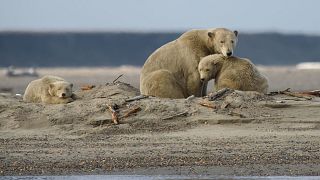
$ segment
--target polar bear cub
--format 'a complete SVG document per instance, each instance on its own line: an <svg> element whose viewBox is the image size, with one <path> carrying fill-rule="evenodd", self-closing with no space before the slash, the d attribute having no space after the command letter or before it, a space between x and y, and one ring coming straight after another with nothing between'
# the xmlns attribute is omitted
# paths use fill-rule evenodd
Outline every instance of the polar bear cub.
<svg viewBox="0 0 320 180"><path fill-rule="evenodd" d="M72 90L73 84L68 82L60 77L48 75L38 79L31 82L30 82L25 91L23 98L24 101L29 102L42 102L50 104L53 104L68 103L73 101L72 96Z"/></svg>
<svg viewBox="0 0 320 180"><path fill-rule="evenodd" d="M225 57L220 54L210 55L205 57L201 59L198 68L200 75L200 80L206 82L212 79L216 79L214 85L216 91L224 88L228 88L245 91L256 91L262 93L267 93L268 87L268 81L266 77L261 74L255 66L249 59L234 57L235 56Z"/></svg>

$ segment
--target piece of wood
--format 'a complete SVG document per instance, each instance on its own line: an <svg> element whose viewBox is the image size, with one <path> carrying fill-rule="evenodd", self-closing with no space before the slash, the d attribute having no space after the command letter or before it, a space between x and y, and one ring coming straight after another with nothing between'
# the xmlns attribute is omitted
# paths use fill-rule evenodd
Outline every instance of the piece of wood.
<svg viewBox="0 0 320 180"><path fill-rule="evenodd" d="M199 105L209 108L214 109L218 108L216 106L216 105L213 104L208 102L199 102Z"/></svg>
<svg viewBox="0 0 320 180"><path fill-rule="evenodd" d="M95 98L105 98L119 94L121 93L118 92L114 92L116 93L113 93L107 96L101 96Z"/></svg>
<svg viewBox="0 0 320 180"><path fill-rule="evenodd" d="M114 92L116 93L113 93L107 96L110 96L108 97L113 96L121 93L117 92Z"/></svg>
<svg viewBox="0 0 320 180"><path fill-rule="evenodd" d="M313 99L312 98L309 94L305 93L304 95L304 93L296 92L291 92L289 87L288 89L287 87L287 89L280 91L274 91L267 94L270 95L282 94L294 97L303 98L309 100Z"/></svg>
<svg viewBox="0 0 320 180"><path fill-rule="evenodd" d="M285 91L281 93L283 94L295 97L302 98L309 100L310 100L313 98L308 95L304 95L304 94L297 93L286 91Z"/></svg>
<svg viewBox="0 0 320 180"><path fill-rule="evenodd" d="M227 92L231 91L232 90L228 88L224 88L216 92L212 93L209 95L208 96L209 101L211 101L215 100L220 97L222 96Z"/></svg>
<svg viewBox="0 0 320 180"><path fill-rule="evenodd" d="M189 111L188 110L183 112L182 112L174 115L163 118L161 119L163 120L167 120L177 117L187 115Z"/></svg>
<svg viewBox="0 0 320 180"><path fill-rule="evenodd" d="M287 89L280 91L273 91L268 93L268 95L274 95L279 94L283 94L283 92L286 92L290 91L290 88L287 88Z"/></svg>
<svg viewBox="0 0 320 180"><path fill-rule="evenodd" d="M81 87L81 90L90 90L94 88L96 86L94 85L85 85Z"/></svg>
<svg viewBox="0 0 320 180"><path fill-rule="evenodd" d="M301 94L310 95L320 97L320 90L314 90L312 91L306 91L298 92Z"/></svg>
<svg viewBox="0 0 320 180"><path fill-rule="evenodd" d="M138 95L140 96L136 96L132 98L126 99L125 102L129 102L142 99L147 98L150 96L142 95Z"/></svg>
<svg viewBox="0 0 320 180"><path fill-rule="evenodd" d="M107 106L110 112L111 112L111 116L114 123L115 124L119 124L118 118L119 120L118 115L118 113L116 111L111 105L107 104Z"/></svg>
<svg viewBox="0 0 320 180"><path fill-rule="evenodd" d="M119 78L123 76L123 74L119 75L115 80L114 79L112 83L114 84Z"/></svg>
<svg viewBox="0 0 320 180"><path fill-rule="evenodd" d="M133 114L142 110L141 109L139 106L135 106L137 107L134 107L127 112L123 115L124 118L128 117Z"/></svg>

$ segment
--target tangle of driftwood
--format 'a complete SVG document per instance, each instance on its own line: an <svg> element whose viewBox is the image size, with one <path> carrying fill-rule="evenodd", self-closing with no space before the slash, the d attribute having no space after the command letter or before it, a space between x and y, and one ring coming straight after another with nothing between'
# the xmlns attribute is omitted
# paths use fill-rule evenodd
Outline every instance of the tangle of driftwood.
<svg viewBox="0 0 320 180"><path fill-rule="evenodd" d="M319 90L313 91L297 92L291 92L289 87L288 89L287 87L287 89L280 91L274 91L269 93L269 95L283 94L294 97L303 98L309 100L313 99L312 98L311 96L316 96L314 95L315 93L318 97L320 95L319 92L320 92Z"/></svg>
<svg viewBox="0 0 320 180"><path fill-rule="evenodd" d="M124 118L128 117L133 114L141 110L142 109L138 106L136 106L134 107L124 114L123 117L126 117Z"/></svg>

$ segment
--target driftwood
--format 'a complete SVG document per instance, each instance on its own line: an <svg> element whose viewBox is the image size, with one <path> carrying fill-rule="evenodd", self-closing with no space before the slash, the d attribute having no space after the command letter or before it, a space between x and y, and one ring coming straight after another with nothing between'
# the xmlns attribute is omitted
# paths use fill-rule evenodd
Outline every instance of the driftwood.
<svg viewBox="0 0 320 180"><path fill-rule="evenodd" d="M114 108L110 105L107 104L107 106L109 110L111 113L113 122L115 123L113 124L119 124L118 120L119 118L118 119L118 114Z"/></svg>
<svg viewBox="0 0 320 180"><path fill-rule="evenodd" d="M298 92L301 94L315 96L320 97L320 90L314 90L312 91L306 91Z"/></svg>
<svg viewBox="0 0 320 180"><path fill-rule="evenodd" d="M112 83L114 84L119 78L123 76L123 74L119 75L115 80L114 79Z"/></svg>
<svg viewBox="0 0 320 180"><path fill-rule="evenodd" d="M124 118L128 117L133 114L141 110L142 109L138 106L135 107L131 109L123 115Z"/></svg>
<svg viewBox="0 0 320 180"><path fill-rule="evenodd" d="M313 99L312 98L310 95L310 94L305 93L301 92L292 92L291 93L290 88L288 88L282 91L277 91L271 92L267 95L270 95L283 94L294 97L303 98L309 100ZM313 91L308 92L310 93Z"/></svg>
<svg viewBox="0 0 320 180"><path fill-rule="evenodd" d="M90 90L94 88L96 86L94 85L85 85L81 87L81 90Z"/></svg>
<svg viewBox="0 0 320 180"><path fill-rule="evenodd" d="M274 95L279 94L283 94L283 92L286 92L290 91L290 88L287 88L287 89L280 91L273 91L268 93L268 95Z"/></svg>
<svg viewBox="0 0 320 180"><path fill-rule="evenodd" d="M105 98L119 94L121 93L118 92L114 92L116 93L113 93L107 96L100 96L96 98Z"/></svg>
<svg viewBox="0 0 320 180"><path fill-rule="evenodd" d="M177 117L187 115L189 111L188 110L183 112L182 112L174 115L163 118L161 119L163 120L167 120Z"/></svg>
<svg viewBox="0 0 320 180"><path fill-rule="evenodd" d="M125 102L129 102L142 99L147 98L150 96L142 95L138 95L140 96L136 96L132 98L126 99Z"/></svg>
<svg viewBox="0 0 320 180"><path fill-rule="evenodd" d="M216 105L213 104L208 102L199 102L199 105L213 109L216 109L217 108Z"/></svg>
<svg viewBox="0 0 320 180"><path fill-rule="evenodd" d="M212 93L209 95L208 96L209 101L211 101L215 100L220 97L224 95L226 93L232 90L228 88L224 88L216 92Z"/></svg>
<svg viewBox="0 0 320 180"><path fill-rule="evenodd" d="M287 92L283 92L283 94L288 95L293 97L304 98L308 100L311 100L313 98L308 95L300 94L301 93Z"/></svg>

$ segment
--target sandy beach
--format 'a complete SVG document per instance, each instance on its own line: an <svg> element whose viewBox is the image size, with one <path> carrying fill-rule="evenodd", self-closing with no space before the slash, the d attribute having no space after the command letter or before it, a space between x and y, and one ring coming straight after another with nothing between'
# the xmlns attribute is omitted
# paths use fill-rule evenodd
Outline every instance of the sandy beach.
<svg viewBox="0 0 320 180"><path fill-rule="evenodd" d="M307 175L320 176L320 170L320 97L314 97L310 99L294 97L281 94L269 96L252 92L230 91L211 102L208 98L180 99L163 99L152 97L128 102L126 100L139 95L139 68L124 66L119 68L74 68L38 69L40 75L50 74L61 76L75 84L75 93L79 99L71 103L56 105L47 105L39 103L25 103L20 96L15 96L16 92L21 94L26 86L33 78L29 77L7 77L3 75L5 70L0 70L0 87L2 91L0 99L0 175L54 175L97 174L186 175L236 175L240 176L279 175ZM259 67L262 73L269 77L270 91L283 90L290 87L293 91L320 89L319 70L298 70L293 67ZM114 125L107 105L116 105L120 120L118 125ZM85 84L96 85L92 90L83 91L78 88ZM125 74L117 82L111 83L119 74ZM133 108L140 108L137 112L127 115ZM210 104L213 108L202 106L203 103Z"/></svg>
<svg viewBox="0 0 320 180"><path fill-rule="evenodd" d="M104 84L112 81L122 74L124 75L120 79L122 82L129 83L134 87L139 88L139 81L140 67L130 66L122 66L118 67L102 67L90 68L86 67L72 68L38 68L37 71L40 77L49 74L63 77L74 84L76 89L83 85L94 84ZM258 66L258 69L269 79L269 91L275 91L290 88L295 91L310 90L320 89L320 83L319 79L320 75L320 69L296 69L295 66ZM5 76L6 68L0 68L0 92L4 92L3 89L8 89L12 90L12 93L23 93L29 82L39 77L9 77ZM213 81L209 81L208 92L212 92ZM28 69L17 69L21 71L25 71Z"/></svg>

